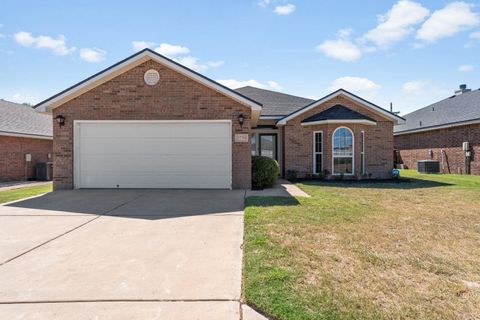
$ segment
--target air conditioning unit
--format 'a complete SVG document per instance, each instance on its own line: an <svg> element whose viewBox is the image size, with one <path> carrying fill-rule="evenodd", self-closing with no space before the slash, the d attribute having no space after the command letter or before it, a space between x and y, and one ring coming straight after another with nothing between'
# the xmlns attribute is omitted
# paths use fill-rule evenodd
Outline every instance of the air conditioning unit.
<svg viewBox="0 0 480 320"><path fill-rule="evenodd" d="M42 162L36 164L36 179L42 181L51 181L53 177L53 163L51 162Z"/></svg>
<svg viewBox="0 0 480 320"><path fill-rule="evenodd" d="M417 169L419 173L440 173L440 165L439 161L433 160L419 160L417 164Z"/></svg>

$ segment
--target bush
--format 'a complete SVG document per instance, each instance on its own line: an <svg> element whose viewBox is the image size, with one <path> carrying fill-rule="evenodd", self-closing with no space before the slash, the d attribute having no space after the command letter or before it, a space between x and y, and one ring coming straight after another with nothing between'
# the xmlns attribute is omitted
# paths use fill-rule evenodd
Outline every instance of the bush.
<svg viewBox="0 0 480 320"><path fill-rule="evenodd" d="M260 156L252 156L252 188L260 188L271 187L279 175L279 166L278 162L268 157Z"/></svg>
<svg viewBox="0 0 480 320"><path fill-rule="evenodd" d="M328 178L330 174L331 173L327 170L325 169L318 173L305 173L305 180L324 180Z"/></svg>

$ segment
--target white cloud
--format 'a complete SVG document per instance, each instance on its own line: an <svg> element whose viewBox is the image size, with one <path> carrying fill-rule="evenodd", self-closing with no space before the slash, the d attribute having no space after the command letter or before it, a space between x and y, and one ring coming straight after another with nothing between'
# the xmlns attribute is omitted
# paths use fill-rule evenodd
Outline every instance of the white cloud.
<svg viewBox="0 0 480 320"><path fill-rule="evenodd" d="M196 71L201 72L205 71L208 69L212 68L216 68L221 66L225 63L222 61L208 61L204 63L199 63L199 59L197 57L191 56L182 56L184 57L172 58L172 59L188 68L192 69Z"/></svg>
<svg viewBox="0 0 480 320"><path fill-rule="evenodd" d="M437 84L431 83L431 81L423 80L413 80L404 83L401 87L401 91L404 96L401 98L403 103L409 100L419 100L416 98L423 97L431 102L438 98L439 99L451 93L451 88L446 88Z"/></svg>
<svg viewBox="0 0 480 320"><path fill-rule="evenodd" d="M434 12L418 31L416 37L419 40L430 43L436 42L438 40L443 38L452 36L459 32L472 28L480 23L480 19L478 14L472 11L473 5L463 2L452 2L443 8Z"/></svg>
<svg viewBox="0 0 480 320"><path fill-rule="evenodd" d="M347 39L338 39L336 40L329 40L325 41L321 44L316 47L316 51L324 54L329 57L339 60L344 61L354 61L358 59L362 56L362 53L358 46L349 40Z"/></svg>
<svg viewBox="0 0 480 320"><path fill-rule="evenodd" d="M66 39L64 35L60 35L56 38L51 37L42 35L35 37L29 32L22 31L14 34L14 38L17 43L23 46L28 47L43 48L50 49L54 54L59 55L67 55L75 51L77 49L74 47L66 47Z"/></svg>
<svg viewBox="0 0 480 320"><path fill-rule="evenodd" d="M368 99L370 99L376 96L381 86L370 80L366 78L350 76L346 76L335 79L328 88L329 90L333 91L337 90L341 88L352 92Z"/></svg>
<svg viewBox="0 0 480 320"><path fill-rule="evenodd" d="M4 34L0 33L0 38L6 38L6 36Z"/></svg>
<svg viewBox="0 0 480 320"><path fill-rule="evenodd" d="M235 89L242 87L249 86L250 86L263 89L268 89L280 91L284 88L276 82L271 80L269 81L265 84L253 79L241 81L232 79L226 79L224 80L218 80L216 81L230 88Z"/></svg>
<svg viewBox="0 0 480 320"><path fill-rule="evenodd" d="M392 46L406 37L410 33L414 32L414 26L422 22L430 14L429 10L418 3L406 0L399 0L385 15L379 15L378 20L379 24L373 29L364 34L360 39L361 43L370 42L379 48L386 49Z"/></svg>
<svg viewBox="0 0 480 320"><path fill-rule="evenodd" d="M152 47L156 44L154 42L144 41L132 41L131 44L134 51L139 51L143 49Z"/></svg>
<svg viewBox="0 0 480 320"><path fill-rule="evenodd" d="M160 54L170 57L175 57L175 56L188 54L190 53L190 49L184 46L168 44L169 43L161 43L158 47L154 49L154 50Z"/></svg>
<svg viewBox="0 0 480 320"><path fill-rule="evenodd" d="M105 60L106 52L104 50L96 48L83 48L81 49L80 50L80 58L88 62L95 63Z"/></svg>
<svg viewBox="0 0 480 320"><path fill-rule="evenodd" d="M209 68L216 68L221 66L224 65L224 61L220 60L216 61L209 61L204 64Z"/></svg>
<svg viewBox="0 0 480 320"><path fill-rule="evenodd" d="M402 86L401 88L403 93L408 94L418 95L419 94L425 93L428 83L429 85L428 81L420 80L415 80L413 81L405 82Z"/></svg>
<svg viewBox="0 0 480 320"><path fill-rule="evenodd" d="M277 6L275 7L274 12L278 15L288 15L294 12L296 8L296 6L292 4L285 4L287 5L283 5Z"/></svg>
<svg viewBox="0 0 480 320"><path fill-rule="evenodd" d="M469 36L471 39L480 40L480 31L476 31L478 32L474 32L469 35Z"/></svg>
<svg viewBox="0 0 480 320"><path fill-rule="evenodd" d="M11 97L11 101L13 102L20 103L36 104L39 100L38 98L28 95L25 95L20 93L16 93Z"/></svg>
<svg viewBox="0 0 480 320"><path fill-rule="evenodd" d="M280 84L275 81L270 81L272 80L268 81L267 82L268 86L273 89L278 91L282 91L283 89L283 88Z"/></svg>
<svg viewBox="0 0 480 320"><path fill-rule="evenodd" d="M470 33L469 37L471 40L467 42L464 46L466 48L470 48L475 47L476 43L480 41L480 31L478 31Z"/></svg>
<svg viewBox="0 0 480 320"><path fill-rule="evenodd" d="M264 8L268 6L270 2L270 0L260 0L258 3L259 6L264 7Z"/></svg>
<svg viewBox="0 0 480 320"><path fill-rule="evenodd" d="M212 68L217 68L223 65L224 61L219 60L215 61L200 62L200 59L194 56L190 55L189 56L190 50L187 46L175 45L167 43L162 43L153 50L189 68L199 72L202 72ZM145 48L151 48L157 45L155 42L139 40L140 41L132 41L131 44L134 51L139 51Z"/></svg>
<svg viewBox="0 0 480 320"><path fill-rule="evenodd" d="M344 39L348 38L352 35L353 31L353 29L349 28L345 28L337 31L337 33L338 37Z"/></svg>
<svg viewBox="0 0 480 320"><path fill-rule="evenodd" d="M458 67L458 71L463 72L470 72L474 70L476 68L472 65L461 65Z"/></svg>
<svg viewBox="0 0 480 320"><path fill-rule="evenodd" d="M235 89L242 87L249 86L260 88L265 88L265 85L264 85L260 83L256 80L250 79L252 80L246 80L242 81L231 79L226 79L222 80L217 80L217 82L218 82L225 86L230 88Z"/></svg>

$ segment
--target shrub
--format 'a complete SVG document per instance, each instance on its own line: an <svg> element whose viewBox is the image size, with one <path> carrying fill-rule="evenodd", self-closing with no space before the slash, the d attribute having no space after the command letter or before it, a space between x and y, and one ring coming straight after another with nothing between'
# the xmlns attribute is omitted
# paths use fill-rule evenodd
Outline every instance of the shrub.
<svg viewBox="0 0 480 320"><path fill-rule="evenodd" d="M275 181L278 177L279 173L279 166L278 162L270 158L263 156L252 156L252 184L253 188L258 188L271 187Z"/></svg>

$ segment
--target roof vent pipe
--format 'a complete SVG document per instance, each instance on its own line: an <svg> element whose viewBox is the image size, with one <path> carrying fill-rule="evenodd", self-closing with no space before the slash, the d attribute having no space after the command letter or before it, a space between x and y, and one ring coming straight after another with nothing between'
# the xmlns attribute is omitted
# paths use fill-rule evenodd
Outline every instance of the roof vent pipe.
<svg viewBox="0 0 480 320"><path fill-rule="evenodd" d="M459 86L459 90L457 90L455 91L455 95L457 96L466 92L472 91L470 90L472 89L467 89L467 85L466 84L462 84Z"/></svg>

